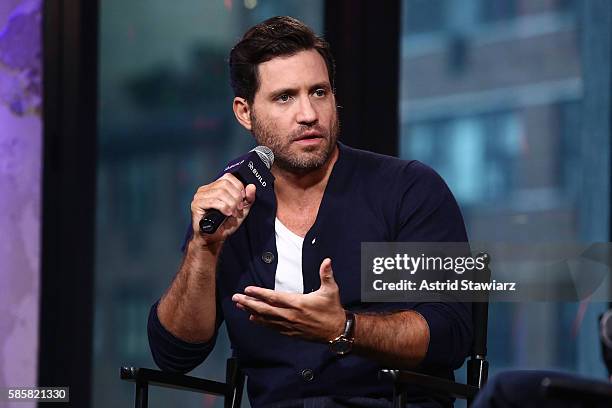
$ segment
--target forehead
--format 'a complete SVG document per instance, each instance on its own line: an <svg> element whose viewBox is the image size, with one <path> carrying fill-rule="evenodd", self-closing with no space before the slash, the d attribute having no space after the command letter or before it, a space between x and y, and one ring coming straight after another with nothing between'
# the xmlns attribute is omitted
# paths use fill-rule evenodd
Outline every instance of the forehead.
<svg viewBox="0 0 612 408"><path fill-rule="evenodd" d="M258 65L259 83L259 92L265 93L272 92L277 89L286 88L299 88L321 83L329 83L329 79L326 65L324 59L316 50L312 49L299 52L293 55L276 57Z"/></svg>

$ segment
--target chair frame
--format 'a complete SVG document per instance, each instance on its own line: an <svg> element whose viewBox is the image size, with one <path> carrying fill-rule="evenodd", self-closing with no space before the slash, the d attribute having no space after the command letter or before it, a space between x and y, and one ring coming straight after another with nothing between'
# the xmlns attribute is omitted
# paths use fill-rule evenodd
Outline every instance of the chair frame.
<svg viewBox="0 0 612 408"><path fill-rule="evenodd" d="M241 403L245 378L243 373L239 369L237 359L232 357L227 360L226 367L226 382L219 382L195 377L182 374L145 368L125 367L120 367L120 379L135 383L135 408L148 408L148 389L150 385L202 393L211 395L222 396L225 398L224 403L224 408L239 408Z"/></svg>

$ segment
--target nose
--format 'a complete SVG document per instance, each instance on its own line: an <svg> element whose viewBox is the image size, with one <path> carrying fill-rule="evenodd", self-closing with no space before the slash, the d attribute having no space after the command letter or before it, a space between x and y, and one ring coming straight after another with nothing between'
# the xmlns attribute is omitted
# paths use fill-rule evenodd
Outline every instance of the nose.
<svg viewBox="0 0 612 408"><path fill-rule="evenodd" d="M310 98L306 97L301 97L298 106L298 110L296 119L298 123L302 125L306 125L310 126L316 124L318 120L318 115L311 102Z"/></svg>

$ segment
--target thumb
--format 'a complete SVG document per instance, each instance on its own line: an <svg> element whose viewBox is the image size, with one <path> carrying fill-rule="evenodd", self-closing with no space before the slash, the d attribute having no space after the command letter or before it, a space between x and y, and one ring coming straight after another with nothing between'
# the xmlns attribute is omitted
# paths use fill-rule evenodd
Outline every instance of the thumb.
<svg viewBox="0 0 612 408"><path fill-rule="evenodd" d="M256 188L254 184L250 184L245 187L245 193L242 204L243 204L243 208L236 218L237 218L239 222L242 222L246 217L248 215L256 197Z"/></svg>
<svg viewBox="0 0 612 408"><path fill-rule="evenodd" d="M255 200L256 196L256 186L253 184L248 184L245 188L245 197L246 205L248 206L252 205Z"/></svg>
<svg viewBox="0 0 612 408"><path fill-rule="evenodd" d="M332 262L330 258L325 258L321 264L319 274L320 274L321 288L332 286L336 285L333 275Z"/></svg>

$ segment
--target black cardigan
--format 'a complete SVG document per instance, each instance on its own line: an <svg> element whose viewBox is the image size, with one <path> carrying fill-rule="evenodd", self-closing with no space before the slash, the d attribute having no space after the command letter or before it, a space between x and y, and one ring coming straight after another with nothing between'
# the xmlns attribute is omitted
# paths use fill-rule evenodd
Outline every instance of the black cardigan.
<svg viewBox="0 0 612 408"><path fill-rule="evenodd" d="M360 299L360 254L362 242L466 242L467 238L463 221L458 205L441 177L430 168L416 161L407 161L354 149L339 143L339 155L328 182L315 223L305 236L302 263L305 294L319 287L319 266L324 258L330 257L344 308L355 312L413 309L425 317L430 329L430 345L419 370L443 377L453 378L453 370L461 366L469 351L472 339L471 304L459 303L362 303ZM280 401L320 396L355 396L392 398L391 385L378 380L377 375L380 365L371 360L352 354L340 357L331 353L327 344L319 344L285 336L249 321L247 313L236 308L231 299L233 293L242 293L245 287L251 285L274 289L276 265L276 249L274 227L276 204L273 189L258 192L254 206L243 224L224 244L217 273L217 328L225 320L234 354L248 377L248 394L252 405L257 407ZM160 324L156 311L157 302L151 309L148 324L149 341L154 360L161 369L186 373L201 363L213 348L215 339L208 343L190 344L175 337ZM417 400L429 398L416 388L410 396ZM302 375L307 368L313 375Z"/></svg>

